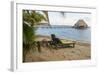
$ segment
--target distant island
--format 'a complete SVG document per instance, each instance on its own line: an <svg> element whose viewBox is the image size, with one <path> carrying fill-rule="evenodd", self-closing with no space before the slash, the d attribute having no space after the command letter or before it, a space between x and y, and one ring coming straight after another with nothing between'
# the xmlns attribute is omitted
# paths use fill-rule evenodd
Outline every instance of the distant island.
<svg viewBox="0 0 100 73"><path fill-rule="evenodd" d="M80 29L88 28L89 27L86 22L82 19L79 19L73 26L69 25L49 25L51 24L46 22L44 23L39 23L39 24L34 26L34 27L45 28L67 28L65 27L69 28L67 27L71 28L75 28Z"/></svg>
<svg viewBox="0 0 100 73"><path fill-rule="evenodd" d="M75 28L79 28L79 29L83 28L87 28L88 26L86 22L82 19L79 20L75 23L73 27Z"/></svg>

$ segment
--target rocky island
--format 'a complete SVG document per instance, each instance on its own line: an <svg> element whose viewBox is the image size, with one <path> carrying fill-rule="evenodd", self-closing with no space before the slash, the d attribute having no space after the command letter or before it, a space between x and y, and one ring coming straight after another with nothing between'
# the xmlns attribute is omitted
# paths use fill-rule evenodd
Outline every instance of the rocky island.
<svg viewBox="0 0 100 73"><path fill-rule="evenodd" d="M88 26L86 22L82 19L79 20L75 23L74 28L79 28L79 29L83 28L87 28Z"/></svg>

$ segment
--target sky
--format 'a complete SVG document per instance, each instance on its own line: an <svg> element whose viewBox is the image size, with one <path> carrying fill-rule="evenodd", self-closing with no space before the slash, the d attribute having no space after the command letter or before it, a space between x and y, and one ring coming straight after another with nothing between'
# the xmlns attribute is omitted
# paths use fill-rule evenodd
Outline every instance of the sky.
<svg viewBox="0 0 100 73"><path fill-rule="evenodd" d="M62 12L48 12L50 24L53 25L68 25L73 26L79 19L83 19L87 24L89 26L91 26L91 14L89 13L83 13L69 12L65 12L63 16L63 14L60 13Z"/></svg>

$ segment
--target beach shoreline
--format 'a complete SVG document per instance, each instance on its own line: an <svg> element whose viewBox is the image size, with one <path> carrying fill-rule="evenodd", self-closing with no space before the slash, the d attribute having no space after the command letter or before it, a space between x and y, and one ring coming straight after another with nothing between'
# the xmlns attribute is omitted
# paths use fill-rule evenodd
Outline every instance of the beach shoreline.
<svg viewBox="0 0 100 73"><path fill-rule="evenodd" d="M41 47L42 52L41 53L37 51L35 52L30 51L27 55L26 58L25 62L27 63L28 62L35 62L50 61L62 61L69 60L67 61L74 60L86 60L91 59L91 44L87 42L82 42L70 39L65 39L68 41L75 41L75 47L69 48L70 47L66 48L58 48L57 50L52 48L53 49L51 49L47 47ZM36 37L36 41L41 41L46 40L47 41L52 39L50 38L52 37L48 36L37 35Z"/></svg>
<svg viewBox="0 0 100 73"><path fill-rule="evenodd" d="M63 39L61 40L73 41L74 41L78 44L84 44L91 45L91 42L84 41L80 40L82 41L72 39L66 38L68 39ZM38 35L36 35L36 40L37 40L41 41L45 39L50 40L51 40L51 36Z"/></svg>

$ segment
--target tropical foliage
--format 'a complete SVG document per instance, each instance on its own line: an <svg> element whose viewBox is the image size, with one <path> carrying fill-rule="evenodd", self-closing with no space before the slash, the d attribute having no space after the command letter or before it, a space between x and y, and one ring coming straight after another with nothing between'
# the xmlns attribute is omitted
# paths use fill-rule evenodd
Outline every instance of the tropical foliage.
<svg viewBox="0 0 100 73"><path fill-rule="evenodd" d="M38 25L38 23L42 21L42 20L47 21L47 17L46 18L45 16L48 16L47 15L46 12L43 13L46 14L46 15L44 16L44 15L38 12L30 10L23 10L23 61L24 63L25 59L27 52L28 52L32 49L34 49L36 44L34 42L36 35L35 34L36 28L33 26Z"/></svg>

